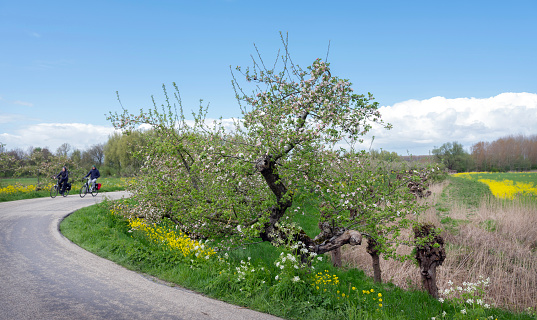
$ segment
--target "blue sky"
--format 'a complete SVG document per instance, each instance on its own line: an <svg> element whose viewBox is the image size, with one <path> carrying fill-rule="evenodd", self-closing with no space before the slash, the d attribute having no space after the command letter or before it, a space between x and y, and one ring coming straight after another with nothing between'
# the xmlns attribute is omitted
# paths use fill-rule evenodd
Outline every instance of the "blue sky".
<svg viewBox="0 0 537 320"><path fill-rule="evenodd" d="M305 67L319 57L325 59L330 41L329 61L334 75L350 79L356 92L374 94L386 119L394 124L394 130L386 132L376 131L373 146L400 153L427 154L436 146L452 141L458 141L468 148L477 141L491 141L509 134L537 134L537 5L536 1L269 1L220 0L206 1L12 1L0 0L0 141L9 149L47 146L53 151L64 142L81 149L106 141L112 129L105 116L109 111L121 111L115 92L120 94L123 106L132 111L151 106L151 96L162 102L162 85L179 84L185 109L197 109L199 98L210 104L209 117L239 117L239 111L231 84L230 66L248 66L256 44L266 60L272 60L281 45L279 32L288 33L291 53L294 61Z"/></svg>

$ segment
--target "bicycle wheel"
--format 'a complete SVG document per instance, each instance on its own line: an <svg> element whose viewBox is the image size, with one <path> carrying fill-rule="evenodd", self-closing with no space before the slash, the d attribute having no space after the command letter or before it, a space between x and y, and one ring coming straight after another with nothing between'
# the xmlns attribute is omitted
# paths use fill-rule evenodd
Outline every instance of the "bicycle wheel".
<svg viewBox="0 0 537 320"><path fill-rule="evenodd" d="M58 185L53 185L55 186L52 186L50 190L50 194L51 198L55 198L58 194Z"/></svg>
<svg viewBox="0 0 537 320"><path fill-rule="evenodd" d="M63 194L63 197L67 197L70 191L66 189Z"/></svg>
<svg viewBox="0 0 537 320"><path fill-rule="evenodd" d="M86 182L81 188L80 191L80 197L82 198L86 195L88 191Z"/></svg>
<svg viewBox="0 0 537 320"><path fill-rule="evenodd" d="M97 195L99 191L97 188L97 185L95 184L96 185L92 188L91 193L93 197L97 196Z"/></svg>

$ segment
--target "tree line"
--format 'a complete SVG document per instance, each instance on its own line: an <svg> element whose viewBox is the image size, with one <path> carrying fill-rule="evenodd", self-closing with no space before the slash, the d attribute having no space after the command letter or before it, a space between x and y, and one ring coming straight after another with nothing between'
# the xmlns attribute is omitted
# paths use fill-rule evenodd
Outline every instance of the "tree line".
<svg viewBox="0 0 537 320"><path fill-rule="evenodd" d="M64 143L54 151L46 147L34 147L9 149L0 142L0 177L38 177L38 183L46 182L43 179L57 174L66 165L72 177L80 177L86 174L93 165L98 168L103 176L133 176L141 166L142 162L136 155L137 151L143 146L145 139L141 136L151 134L150 132L134 132L128 135L119 133L110 134L107 142L93 145L84 150L72 147L69 143Z"/></svg>
<svg viewBox="0 0 537 320"><path fill-rule="evenodd" d="M435 147L432 152L438 162L442 162L448 169L460 172L475 171L501 172L512 171L528 171L537 169L537 135L510 135L491 142L485 142L481 141L471 146L470 152L466 151L461 143L455 142L444 143L441 147Z"/></svg>

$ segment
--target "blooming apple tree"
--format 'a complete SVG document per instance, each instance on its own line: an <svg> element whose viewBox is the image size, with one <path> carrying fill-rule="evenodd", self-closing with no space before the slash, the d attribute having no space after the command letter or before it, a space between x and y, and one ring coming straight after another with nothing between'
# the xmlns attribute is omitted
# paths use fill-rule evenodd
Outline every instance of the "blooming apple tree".
<svg viewBox="0 0 537 320"><path fill-rule="evenodd" d="M233 72L233 83L242 115L235 123L234 130L226 130L221 121L209 126L205 120L206 110L202 106L192 122L185 120L177 87L175 96L177 102L171 103L165 90L166 103L159 107L156 103L149 111L140 110L138 115L131 114L126 110L121 114L110 114L110 119L117 129L133 130L142 125L150 126L151 134L145 135L150 141L139 155L145 162L142 173L133 186L133 193L138 205L130 209L130 213L152 219L170 218L183 231L192 236L215 239L232 243L257 238L277 244L299 242L310 252L320 254L334 250L345 244L360 244L362 232L375 239L391 231L389 227L376 229L371 225L392 223L409 211L400 195L386 179L356 162L359 157L348 159L334 149L344 140L352 145L359 142L374 122L390 127L382 122L378 108L371 95L354 94L350 81L332 76L328 62L318 59L304 70L292 62L284 39L284 53L278 57L272 68L267 68L259 55L248 68L237 67ZM338 221L337 229L330 233L323 229L326 224L320 223L321 233L315 238L311 238L298 226L289 226L284 222L290 214L289 209L298 194L323 197L330 205L331 219ZM375 192L375 197L370 195L370 188L386 188ZM379 240L379 247L385 248L383 241ZM333 167L338 161L345 165Z"/></svg>

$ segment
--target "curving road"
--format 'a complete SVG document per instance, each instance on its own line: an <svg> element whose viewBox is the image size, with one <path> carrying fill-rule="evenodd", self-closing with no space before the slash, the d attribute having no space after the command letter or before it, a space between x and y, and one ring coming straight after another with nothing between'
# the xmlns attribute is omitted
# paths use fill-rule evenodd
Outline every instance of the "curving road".
<svg viewBox="0 0 537 320"><path fill-rule="evenodd" d="M82 199L77 195L71 195L65 198L43 198L0 203L0 319L130 319L279 319L275 317L211 299L181 288L168 286L143 275L128 270L109 261L94 255L77 246L61 235L59 231L59 222L68 214L83 207L95 204L103 199L102 193L95 198L90 195ZM126 194L120 191L103 195L111 199L120 198Z"/></svg>

